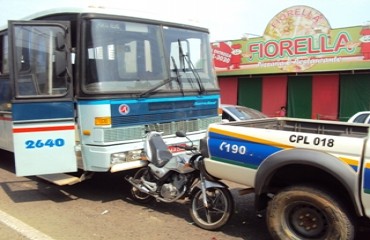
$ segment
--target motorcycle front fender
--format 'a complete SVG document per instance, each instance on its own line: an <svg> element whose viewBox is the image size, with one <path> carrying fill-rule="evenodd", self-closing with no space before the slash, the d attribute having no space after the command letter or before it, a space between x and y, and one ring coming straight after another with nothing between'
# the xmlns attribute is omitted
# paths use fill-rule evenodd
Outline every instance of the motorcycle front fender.
<svg viewBox="0 0 370 240"><path fill-rule="evenodd" d="M204 185L206 189L215 188L228 188L228 186L222 182L214 181L204 180ZM192 198L195 194L198 191L202 189L202 185L200 181L192 188L190 195L190 198Z"/></svg>
<svg viewBox="0 0 370 240"><path fill-rule="evenodd" d="M228 188L228 186L222 182L217 182L219 181L215 182L215 181L204 180L205 186L206 189L213 188ZM201 182L198 182L196 187L200 188L201 190Z"/></svg>

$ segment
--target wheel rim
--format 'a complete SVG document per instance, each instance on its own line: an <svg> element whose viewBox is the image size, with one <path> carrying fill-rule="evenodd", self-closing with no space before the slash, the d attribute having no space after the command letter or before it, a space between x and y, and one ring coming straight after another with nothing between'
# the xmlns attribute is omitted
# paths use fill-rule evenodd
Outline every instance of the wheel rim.
<svg viewBox="0 0 370 240"><path fill-rule="evenodd" d="M134 196L139 200L146 200L152 197L148 194L142 192L138 189L136 187L132 186L131 191L132 195ZM146 173L146 169L141 169L135 174L134 179L135 182L136 180L139 184L141 182L140 178Z"/></svg>
<svg viewBox="0 0 370 240"><path fill-rule="evenodd" d="M133 188L131 189L132 193L137 199L141 200L145 200L151 197L150 195L142 192L135 187L131 187Z"/></svg>
<svg viewBox="0 0 370 240"><path fill-rule="evenodd" d="M210 207L206 208L203 203L203 195L201 191L198 192L197 196L195 196L196 200L193 203L192 209L195 216L201 224L208 225L213 225L221 221L227 212L228 207L228 203L226 197L223 192L217 189L211 190L212 191L207 190L206 195L207 193L207 202Z"/></svg>
<svg viewBox="0 0 370 240"><path fill-rule="evenodd" d="M306 238L319 238L325 236L328 230L328 218L324 211L320 210L319 208L314 205L304 202L300 202L289 206L286 210L285 221L289 228L296 234L301 237Z"/></svg>

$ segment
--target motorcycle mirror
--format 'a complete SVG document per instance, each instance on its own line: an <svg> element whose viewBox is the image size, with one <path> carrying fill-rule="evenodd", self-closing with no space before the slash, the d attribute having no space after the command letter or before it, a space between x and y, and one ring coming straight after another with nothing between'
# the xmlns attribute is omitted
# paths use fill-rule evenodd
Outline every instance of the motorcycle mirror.
<svg viewBox="0 0 370 240"><path fill-rule="evenodd" d="M181 131L177 131L176 134L177 137L186 137L186 133Z"/></svg>
<svg viewBox="0 0 370 240"><path fill-rule="evenodd" d="M193 143L191 139L187 137L185 132L179 131L177 131L176 134L177 137L184 137L188 139L191 144L190 148L187 150L194 150L193 147Z"/></svg>

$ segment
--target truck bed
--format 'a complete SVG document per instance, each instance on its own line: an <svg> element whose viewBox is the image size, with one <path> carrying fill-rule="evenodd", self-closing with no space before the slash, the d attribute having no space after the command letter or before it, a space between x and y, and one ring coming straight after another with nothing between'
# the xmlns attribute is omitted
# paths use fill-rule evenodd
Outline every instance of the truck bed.
<svg viewBox="0 0 370 240"><path fill-rule="evenodd" d="M258 128L263 129L268 129L288 131L296 132L309 133L328 135L337 136L346 136L350 137L363 138L368 136L369 125L348 123L347 122L316 120L305 119L289 118L284 117L282 118L271 118L252 120L241 121L235 122L223 123L223 125L228 125L237 126Z"/></svg>

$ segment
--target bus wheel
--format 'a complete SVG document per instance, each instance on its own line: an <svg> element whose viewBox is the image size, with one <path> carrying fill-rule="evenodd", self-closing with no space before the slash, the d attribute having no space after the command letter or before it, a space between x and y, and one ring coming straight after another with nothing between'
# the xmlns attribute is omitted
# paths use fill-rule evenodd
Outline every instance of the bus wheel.
<svg viewBox="0 0 370 240"><path fill-rule="evenodd" d="M322 239L336 239L349 240L354 239L355 231L354 223L351 221L352 217L336 198L326 192L313 187L303 186L296 186L287 188L278 193L274 197L269 203L267 210L267 226L271 235L275 239L313 239L317 240Z"/></svg>

